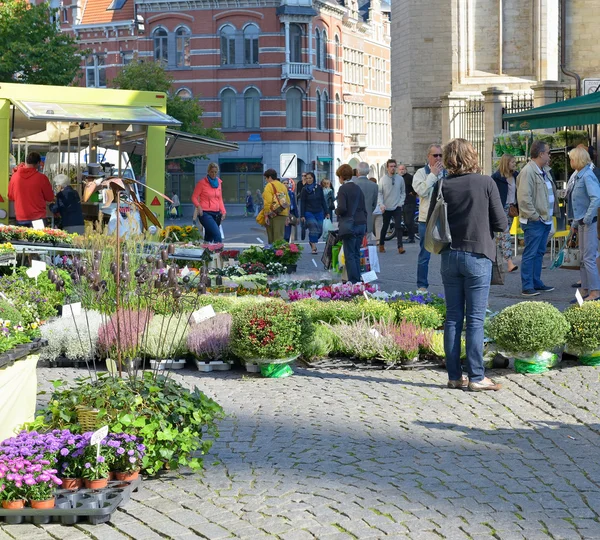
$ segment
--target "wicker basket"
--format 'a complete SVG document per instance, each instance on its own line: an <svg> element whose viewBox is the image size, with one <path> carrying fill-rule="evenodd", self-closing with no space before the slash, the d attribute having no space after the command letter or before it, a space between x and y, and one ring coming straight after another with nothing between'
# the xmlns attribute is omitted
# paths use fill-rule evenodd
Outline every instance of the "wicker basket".
<svg viewBox="0 0 600 540"><path fill-rule="evenodd" d="M78 420L82 428L83 432L95 431L98 425L98 415L99 411L96 409L92 409L88 407L81 406L77 406L76 408Z"/></svg>

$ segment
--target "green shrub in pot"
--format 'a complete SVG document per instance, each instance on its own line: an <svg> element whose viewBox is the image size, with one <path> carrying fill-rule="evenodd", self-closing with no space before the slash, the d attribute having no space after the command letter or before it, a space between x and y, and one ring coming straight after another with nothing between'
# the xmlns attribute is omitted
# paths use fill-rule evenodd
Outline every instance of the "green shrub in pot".
<svg viewBox="0 0 600 540"><path fill-rule="evenodd" d="M545 351L550 351L564 344L566 336L570 326L565 317L558 309L546 302L521 302L504 309L492 319L489 327L490 335L501 350L513 353L528 353L533 354Z"/></svg>
<svg viewBox="0 0 600 540"><path fill-rule="evenodd" d="M430 306L419 304L414 304L399 312L398 315L400 321L405 321L416 325L425 329L435 329L440 327L443 323L443 319L438 310Z"/></svg>
<svg viewBox="0 0 600 540"><path fill-rule="evenodd" d="M600 350L600 302L586 302L581 306L573 306L567 309L563 314L570 325L570 329L566 336L566 340L569 350L580 356L590 357L590 365L596 365L591 354ZM600 364L600 357L596 360Z"/></svg>

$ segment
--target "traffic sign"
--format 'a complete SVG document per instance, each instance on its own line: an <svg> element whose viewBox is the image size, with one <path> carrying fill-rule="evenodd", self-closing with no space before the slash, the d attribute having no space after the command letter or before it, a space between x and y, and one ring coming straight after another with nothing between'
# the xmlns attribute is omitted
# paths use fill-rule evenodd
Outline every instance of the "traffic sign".
<svg viewBox="0 0 600 540"><path fill-rule="evenodd" d="M583 80L583 94L586 95L599 91L600 87L600 78L587 78Z"/></svg>
<svg viewBox="0 0 600 540"><path fill-rule="evenodd" d="M153 206L159 206L160 204L160 202L157 196L155 196L150 205Z"/></svg>
<svg viewBox="0 0 600 540"><path fill-rule="evenodd" d="M293 153L287 153L283 154L280 154L280 178L297 178L298 173L297 169L298 169L297 165L298 161L297 158L297 154Z"/></svg>

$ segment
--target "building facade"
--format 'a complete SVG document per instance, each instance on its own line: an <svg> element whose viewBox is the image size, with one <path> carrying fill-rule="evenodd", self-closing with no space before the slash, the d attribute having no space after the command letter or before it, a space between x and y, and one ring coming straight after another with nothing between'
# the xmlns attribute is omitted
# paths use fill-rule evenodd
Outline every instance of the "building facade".
<svg viewBox="0 0 600 540"><path fill-rule="evenodd" d="M335 169L342 163L370 162L377 177L391 150L390 109L390 5L380 0L97 0L63 0L61 7L62 29L78 34L82 48L90 53L83 59L81 84L98 87L107 86L120 69L135 57L162 62L174 79L174 91L185 99L198 99L204 110L203 123L220 127L227 140L239 143L239 151L196 161L196 180L204 175L209 160L220 163L226 203L242 203L248 190L263 189L263 170L272 167L279 170L280 153L297 153L299 171L315 171L318 178L334 178Z"/></svg>

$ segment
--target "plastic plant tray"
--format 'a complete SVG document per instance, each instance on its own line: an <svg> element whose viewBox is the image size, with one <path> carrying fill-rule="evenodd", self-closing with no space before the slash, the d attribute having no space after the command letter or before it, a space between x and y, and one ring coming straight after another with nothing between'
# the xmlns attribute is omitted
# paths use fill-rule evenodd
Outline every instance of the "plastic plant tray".
<svg viewBox="0 0 600 540"><path fill-rule="evenodd" d="M82 489L72 491L62 489L56 491L55 507L51 509L35 509L28 507L17 510L7 510L0 507L0 523L2 519L6 524L32 523L36 525L58 522L64 525L72 525L86 521L94 525L108 522L116 509L129 501L132 491L136 491L141 481L141 477L131 482L116 481L109 482L108 487L100 490Z"/></svg>

